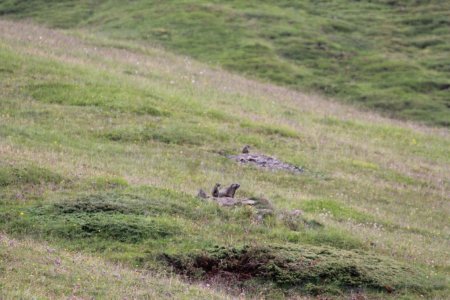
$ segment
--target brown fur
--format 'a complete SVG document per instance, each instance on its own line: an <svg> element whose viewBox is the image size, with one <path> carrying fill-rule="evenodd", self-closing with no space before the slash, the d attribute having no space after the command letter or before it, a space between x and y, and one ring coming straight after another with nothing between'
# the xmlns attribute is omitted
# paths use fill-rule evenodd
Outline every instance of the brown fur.
<svg viewBox="0 0 450 300"><path fill-rule="evenodd" d="M240 186L239 184L235 183L233 183L228 187L219 191L218 197L227 197L234 198L236 191Z"/></svg>
<svg viewBox="0 0 450 300"><path fill-rule="evenodd" d="M216 183L213 189L211 194L212 194L213 197L219 197L219 188L221 185L220 183Z"/></svg>

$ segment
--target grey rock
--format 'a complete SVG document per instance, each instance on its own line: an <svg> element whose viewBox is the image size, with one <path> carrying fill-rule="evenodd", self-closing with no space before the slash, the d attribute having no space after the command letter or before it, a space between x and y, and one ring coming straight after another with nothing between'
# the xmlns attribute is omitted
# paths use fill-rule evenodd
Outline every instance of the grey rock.
<svg viewBox="0 0 450 300"><path fill-rule="evenodd" d="M220 197L218 198L212 198L221 206L235 206L241 204L239 203L241 202L236 199L229 197Z"/></svg>
<svg viewBox="0 0 450 300"><path fill-rule="evenodd" d="M281 161L274 157L269 156L261 154L256 154L242 153L238 155L231 155L227 158L232 159L242 164L251 163L263 168L274 170L285 170L296 173L300 173L304 172L303 167L292 165Z"/></svg>

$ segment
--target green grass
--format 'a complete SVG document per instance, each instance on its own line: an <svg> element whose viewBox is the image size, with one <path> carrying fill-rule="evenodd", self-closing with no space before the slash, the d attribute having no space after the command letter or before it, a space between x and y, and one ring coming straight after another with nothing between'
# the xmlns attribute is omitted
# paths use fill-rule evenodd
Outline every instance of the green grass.
<svg viewBox="0 0 450 300"><path fill-rule="evenodd" d="M333 200L321 199L311 200L303 202L303 209L307 212L322 213L329 214L333 217L339 220L354 220L361 223L368 222L373 222L373 217L369 215L365 214L341 204Z"/></svg>
<svg viewBox="0 0 450 300"><path fill-rule="evenodd" d="M167 256L166 260L181 272L196 277L204 277L219 272L235 274L237 280L247 277L251 277L243 285L247 284L251 280L258 280L270 284L274 284L277 288L291 289L291 293L295 294L295 290L314 295L327 294L342 294L342 290L363 287L380 291L400 289L410 289L422 292L430 288L434 288L421 271L414 270L390 260L354 252L344 251L326 247L290 247L274 245L260 247L226 248L215 247L196 254L177 256Z"/></svg>
<svg viewBox="0 0 450 300"><path fill-rule="evenodd" d="M235 297L238 284L230 286L212 285L218 292L180 282L162 257L189 257L209 249L266 249L278 263L272 264L262 286L259 279L247 282L246 295L276 297L326 295L337 299L348 298L357 286L370 298L387 298L385 282L396 288L394 297L415 299L444 297L448 292L448 209L446 202L450 143L446 129L434 129L386 119L314 97L256 82L220 71L211 70L203 64L134 42L111 39L95 33L72 32L76 37L34 25L1 20L0 33L0 214L1 245L0 270L0 285L5 297L68 297L74 291L73 279L80 276L84 289L77 288L80 297L112 298L100 273L105 268L107 278L128 278L121 282L111 281L111 290L120 295L152 295L156 298L180 298L188 290L192 298ZM274 214L259 221L255 208L222 208L194 197L200 187L209 191L216 182L241 184L237 197L266 197L275 209ZM238 153L244 144L250 144L253 150L305 167L303 174L265 170L233 162L223 155ZM306 286L299 283L304 274L295 269L302 259L301 249L316 255L324 268L336 267L336 279L319 280L322 269L315 269ZM56 248L71 271L51 270L56 258L46 252L45 245ZM154 294L139 282L140 274L149 270L165 278L149 282ZM361 270L359 279L347 287L354 270ZM30 281L19 269L40 277L40 281ZM288 213L301 208L305 213L296 219ZM176 285L160 286L173 277ZM292 266L295 276L285 279ZM380 279L377 287L365 284ZM277 280L291 280L286 287ZM122 267L111 271L118 262Z"/></svg>
<svg viewBox="0 0 450 300"><path fill-rule="evenodd" d="M58 28L80 28L122 39L156 43L182 54L186 54L208 63L217 64L231 70L287 86L322 93L359 106L377 110L393 117L424 122L431 125L450 126L448 90L450 86L449 76L450 24L447 17L450 12L450 5L437 0L423 2L411 1L303 1L297 4L290 1L214 1L207 3L196 1L134 1L130 3L114 0L93 2L85 1L4 1L0 6L0 15L16 18L31 18ZM103 92L103 88L97 88L97 92Z"/></svg>
<svg viewBox="0 0 450 300"><path fill-rule="evenodd" d="M63 179L61 176L47 169L38 167L33 165L28 166L24 167L15 167L6 165L4 166L0 165L0 186L19 185L17 186L28 184L39 184L45 182L59 184Z"/></svg>
<svg viewBox="0 0 450 300"><path fill-rule="evenodd" d="M20 241L0 235L0 279L1 297L6 299L25 298L51 299L72 297L85 298L92 297L106 299L119 299L133 295L147 299L166 298L173 297L179 299L201 298L206 299L227 299L223 294L213 292L200 286L185 284L174 276L166 277L153 273L140 271L131 267L105 262L98 258L44 245L28 239Z"/></svg>

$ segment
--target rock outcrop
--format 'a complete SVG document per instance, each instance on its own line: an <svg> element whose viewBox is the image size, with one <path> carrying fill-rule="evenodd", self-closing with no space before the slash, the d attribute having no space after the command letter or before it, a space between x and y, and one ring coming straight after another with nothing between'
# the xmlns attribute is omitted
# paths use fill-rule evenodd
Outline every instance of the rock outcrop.
<svg viewBox="0 0 450 300"><path fill-rule="evenodd" d="M237 155L229 155L226 157L242 164L253 164L263 168L274 170L284 170L296 173L301 173L304 171L303 167L299 167L279 160L277 158L261 154L255 153L249 153L250 146L245 146L241 153Z"/></svg>

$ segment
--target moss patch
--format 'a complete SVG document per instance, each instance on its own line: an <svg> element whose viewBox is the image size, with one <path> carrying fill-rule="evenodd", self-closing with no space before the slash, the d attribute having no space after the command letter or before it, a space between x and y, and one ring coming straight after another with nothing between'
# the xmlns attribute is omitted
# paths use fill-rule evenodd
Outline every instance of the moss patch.
<svg viewBox="0 0 450 300"><path fill-rule="evenodd" d="M267 245L269 246L247 246L236 248L217 247L193 254L178 256L165 255L166 260L179 272L188 276L203 279L214 276L233 276L243 282L254 279L273 283L284 289L299 289L310 294L337 293L352 288L364 288L382 291L388 291L405 289L417 292L426 292L433 285L420 270L401 264L390 259L359 251L349 251L328 247Z"/></svg>
<svg viewBox="0 0 450 300"><path fill-rule="evenodd" d="M106 213L127 214L151 216L169 215L172 216L180 216L197 219L199 212L193 206L196 199L175 193L171 194L168 191L155 188L146 188L146 195L141 195L138 193L129 193L125 191L104 192L80 195L74 199L65 199L53 204L40 207L30 208L32 212L39 213L63 215L70 214L97 213ZM173 198L175 194L177 198Z"/></svg>
<svg viewBox="0 0 450 300"><path fill-rule="evenodd" d="M42 236L48 238L60 238L70 240L92 239L110 241L115 241L127 243L137 243L145 240L166 238L182 231L175 223L164 217L158 217L128 214L121 213L128 210L125 207L108 205L101 206L97 203L90 206L85 206L79 205L66 208L57 207L56 213L51 213L45 208L32 208L20 211L14 210L0 213L2 219L2 223L6 222L4 227L7 231L22 235L30 235Z"/></svg>

